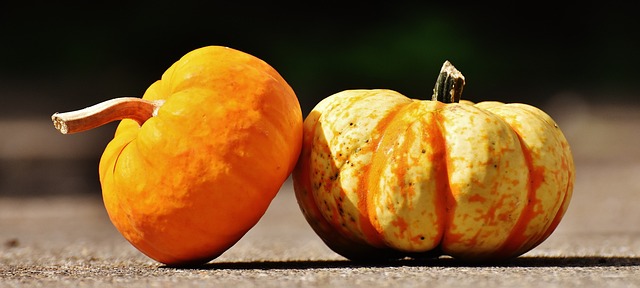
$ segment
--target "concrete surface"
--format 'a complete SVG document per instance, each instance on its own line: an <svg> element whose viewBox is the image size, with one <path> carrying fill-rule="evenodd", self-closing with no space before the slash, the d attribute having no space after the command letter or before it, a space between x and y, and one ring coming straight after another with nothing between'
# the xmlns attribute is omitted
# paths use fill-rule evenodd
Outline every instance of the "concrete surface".
<svg viewBox="0 0 640 288"><path fill-rule="evenodd" d="M141 254L126 242L111 225L97 193L21 197L0 194L0 287L303 287L640 287L640 186L640 147L640 116L637 107L601 107L597 109L574 105L573 109L564 111L549 109L565 132L573 149L577 167L577 180L572 201L567 214L554 234L538 247L519 258L497 265L481 266L465 265L446 257L425 261L402 261L386 264L356 265L329 250L311 230L300 213L293 194L291 182L286 182L264 217L244 238L220 257L205 266L192 269L179 269L164 267Z"/></svg>

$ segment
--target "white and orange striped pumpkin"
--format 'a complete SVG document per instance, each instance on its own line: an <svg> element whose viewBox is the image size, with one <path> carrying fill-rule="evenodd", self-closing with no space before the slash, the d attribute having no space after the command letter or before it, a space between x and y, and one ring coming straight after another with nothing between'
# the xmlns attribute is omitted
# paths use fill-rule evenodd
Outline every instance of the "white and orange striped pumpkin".
<svg viewBox="0 0 640 288"><path fill-rule="evenodd" d="M530 105L483 102L476 104L466 101L447 103L435 100L414 100L391 90L344 90L321 101L305 119L302 152L293 174L295 192L299 206L312 228L334 252L353 260L383 260L410 257L418 258L445 255L467 261L490 261L516 257L536 247L554 231L566 211L572 194L575 170L569 145L558 126L546 113Z"/></svg>

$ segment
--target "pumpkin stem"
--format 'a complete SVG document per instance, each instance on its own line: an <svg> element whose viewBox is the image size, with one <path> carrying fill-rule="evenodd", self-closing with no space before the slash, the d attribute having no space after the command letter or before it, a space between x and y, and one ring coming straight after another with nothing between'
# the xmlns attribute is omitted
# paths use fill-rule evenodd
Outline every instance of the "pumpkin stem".
<svg viewBox="0 0 640 288"><path fill-rule="evenodd" d="M460 101L463 88L465 84L465 78L460 71L457 70L449 61L445 61L442 67L433 90L432 101L439 101L445 103L457 103Z"/></svg>
<svg viewBox="0 0 640 288"><path fill-rule="evenodd" d="M158 109L164 104L164 100L151 101L133 97L122 97L105 101L83 109L64 113L54 113L51 117L55 128L63 134L68 134L80 132L95 128L116 120L129 119L135 120L141 125L150 118L157 115Z"/></svg>

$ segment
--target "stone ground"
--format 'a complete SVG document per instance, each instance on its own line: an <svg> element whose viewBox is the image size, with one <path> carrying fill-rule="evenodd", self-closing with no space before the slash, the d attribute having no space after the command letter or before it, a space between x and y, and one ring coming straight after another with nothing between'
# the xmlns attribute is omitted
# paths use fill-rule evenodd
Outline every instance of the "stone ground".
<svg viewBox="0 0 640 288"><path fill-rule="evenodd" d="M347 261L327 248L307 225L297 206L290 181L286 182L264 217L243 239L217 259L202 267L190 269L169 268L150 260L129 245L111 225L97 193L81 193L50 196L34 195L22 197L0 193L0 287L7 287L229 287L478 287L640 287L640 194L640 147L640 115L638 107L604 106L596 110L586 106L575 106L567 111L550 110L562 128L571 144L576 158L577 178L573 199L565 217L556 231L542 244L519 258L496 265L479 266L462 264L449 258L442 258L425 261L402 261L384 264L358 265Z"/></svg>

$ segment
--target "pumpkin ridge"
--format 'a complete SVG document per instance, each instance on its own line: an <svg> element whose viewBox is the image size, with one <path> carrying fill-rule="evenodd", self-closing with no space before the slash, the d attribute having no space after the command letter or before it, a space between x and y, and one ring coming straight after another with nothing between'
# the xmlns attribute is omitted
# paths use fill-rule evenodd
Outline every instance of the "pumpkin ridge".
<svg viewBox="0 0 640 288"><path fill-rule="evenodd" d="M561 209L570 202L572 186L567 184L567 188L565 191L565 195L560 206L561 208L556 213L554 218L549 226L537 241L535 241L533 247L537 246L546 240L558 226L561 220L566 212L566 209ZM569 172L570 178L572 173Z"/></svg>
<svg viewBox="0 0 640 288"><path fill-rule="evenodd" d="M514 227L503 244L497 251L496 256L502 258L515 257L537 246L548 237L555 228L566 209L564 201L569 197L566 192L570 190L571 177L567 177L565 184L566 190L557 192L558 199L553 201L558 204L553 206L555 210L550 214L544 213L550 209L548 208L541 211L544 199L548 192L540 189L547 182L544 177L549 177L546 166L535 163L543 158L533 150L538 145L533 143L531 148L527 142L526 131L532 128L523 128L537 123L546 129L554 129L554 125L539 115L540 112L530 106L522 104L501 104L487 109L507 121L515 134L519 142L528 172L526 185L527 189L526 198L527 204L523 208ZM552 133L548 136L553 138L552 143L547 145L564 145L566 141L561 134ZM544 225L544 229L532 234L527 234L531 225ZM565 152L562 156L563 165L567 160ZM564 165L561 170L571 173ZM521 119L514 115L521 115ZM514 109L516 110L507 110L507 108ZM527 125L523 123L531 123ZM543 221L541 217L545 217Z"/></svg>
<svg viewBox="0 0 640 288"><path fill-rule="evenodd" d="M299 198L303 198L311 199L306 201L298 200L301 211L307 220L314 223L319 223L316 225L311 225L312 229L321 231L329 229L328 227L332 225L321 212L313 192L313 185L310 173L310 161L299 161L296 165L294 172L294 186L299 188L295 190ZM316 130L320 122L319 120L322 114L314 109L307 117L304 124L305 130L303 137L303 143L306 144L302 146L301 157L309 158L313 149L315 137L310 133L305 132L317 131ZM333 242L327 239L324 233L319 233L323 241L331 247ZM346 237L338 230L338 234L346 239ZM312 125L307 123L313 121ZM337 234L330 234L332 237Z"/></svg>
<svg viewBox="0 0 640 288"><path fill-rule="evenodd" d="M532 154L530 150L526 145L520 134L514 129L514 131L520 144L528 171L527 184L527 195L526 200L529 204L521 211L517 221L513 228L511 230L510 235L506 238L504 243L497 249L499 258L506 258L510 257L520 250L528 250L524 246L527 242L527 237L523 235L527 227L528 223L532 220L536 213L533 211L535 207L532 203L536 197L537 186L539 188L539 183L534 178L538 179L544 177L536 167L534 167Z"/></svg>
<svg viewBox="0 0 640 288"><path fill-rule="evenodd" d="M383 131L375 135L378 136L371 139L372 142L370 146L373 154L371 161L365 167L363 174L364 181L360 182L365 186L358 189L359 204L358 210L365 216L366 221L361 221L360 225L363 230L363 234L372 242L377 243L376 247L385 245L384 236L382 233L384 229L378 220L375 209L375 205L370 205L370 203L376 203L374 199L380 194L377 182L380 179L371 176L380 176L378 170L382 169L376 160L376 155L383 155L387 153L380 153L381 144L386 137L392 137L386 128L390 126L401 112L406 111L416 102L409 102L404 105L398 105L392 110L388 111L387 115L378 122L374 131ZM376 169L376 173L370 174L371 169Z"/></svg>
<svg viewBox="0 0 640 288"><path fill-rule="evenodd" d="M528 173L527 174L526 187L527 191L526 196L526 204L521 211L517 221L502 245L498 247L496 257L501 258L507 258L517 256L525 252L538 245L545 237L543 233L528 235L525 234L529 226L542 212L537 210L540 201L538 193L541 186L545 181L545 167L535 165L534 153L525 140L518 122L510 123L511 119L507 123L515 135L519 143ZM541 120L547 127L549 124L545 119L541 119L534 113L528 109L522 109L523 107L500 103L493 107L487 108L487 112L492 113L504 120L502 113L496 113L502 109L509 107L520 110L522 114L533 119ZM562 204L557 207L561 212ZM552 224L546 229L553 229ZM495 112L491 110L499 109Z"/></svg>
<svg viewBox="0 0 640 288"><path fill-rule="evenodd" d="M350 252L342 248L354 245L359 245L366 247L365 241L354 237L335 226L334 222L326 217L322 211L314 192L314 184L312 180L310 157L316 144L316 136L310 132L317 131L321 125L324 114L320 111L331 111L339 101L335 97L324 99L308 116L304 123L305 132L303 136L303 142L301 154L301 159L310 159L307 161L299 161L294 170L294 187L299 187L296 189L296 196L300 207L305 217L310 223L314 223L311 227L331 249L341 254Z"/></svg>
<svg viewBox="0 0 640 288"><path fill-rule="evenodd" d="M455 202L452 190L450 184L450 168L451 162L449 156L448 145L447 145L443 130L443 124L444 119L441 113L446 106L451 104L446 104L442 103L435 111L435 120L433 124L436 138L434 143L439 148L440 158L436 167L436 175L435 179L436 183L436 195L440 204L435 206L440 208L437 212L441 227L440 230L440 238L437 243L438 244L435 249L442 251L445 237L453 221L454 216L453 214Z"/></svg>
<svg viewBox="0 0 640 288"><path fill-rule="evenodd" d="M563 151L563 171L567 171L567 181L564 183L565 187L563 194L562 200L553 218L544 232L539 235L535 241L530 241L531 247L536 247L547 239L557 227L567 210L573 191L574 175L574 166L571 152L565 137L560 133L554 133L554 136L557 137ZM517 105L521 108L529 113L539 116L545 124L558 130L557 124L549 117L544 113L541 115L536 114L534 109L532 107L524 105ZM516 255L518 255L527 251L526 247L522 247ZM566 165L571 167L569 169Z"/></svg>
<svg viewBox="0 0 640 288"><path fill-rule="evenodd" d="M541 113L541 117L552 127L558 129L556 135L559 139L561 143L564 156L563 163L563 170L567 172L567 181L563 199L559 210L552 221L551 224L543 234L540 240L535 243L538 245L548 238L558 225L566 212L572 197L575 180L575 165L569 144L565 137L559 129L558 125L545 113ZM527 109L531 109L529 106Z"/></svg>
<svg viewBox="0 0 640 288"><path fill-rule="evenodd" d="M442 120L441 109L447 104L440 104L435 111L434 123L432 124L435 138L433 144L437 145L438 150L436 153L440 155L438 163L435 170L436 175L435 179L436 183L436 200L439 204L436 205L436 214L439 220L440 227L439 230L440 235L435 249L442 250L441 246L443 242L446 232L451 224L453 217L449 212L454 210L450 208L452 196L452 190L450 186L449 168L450 164L446 142L442 129Z"/></svg>

